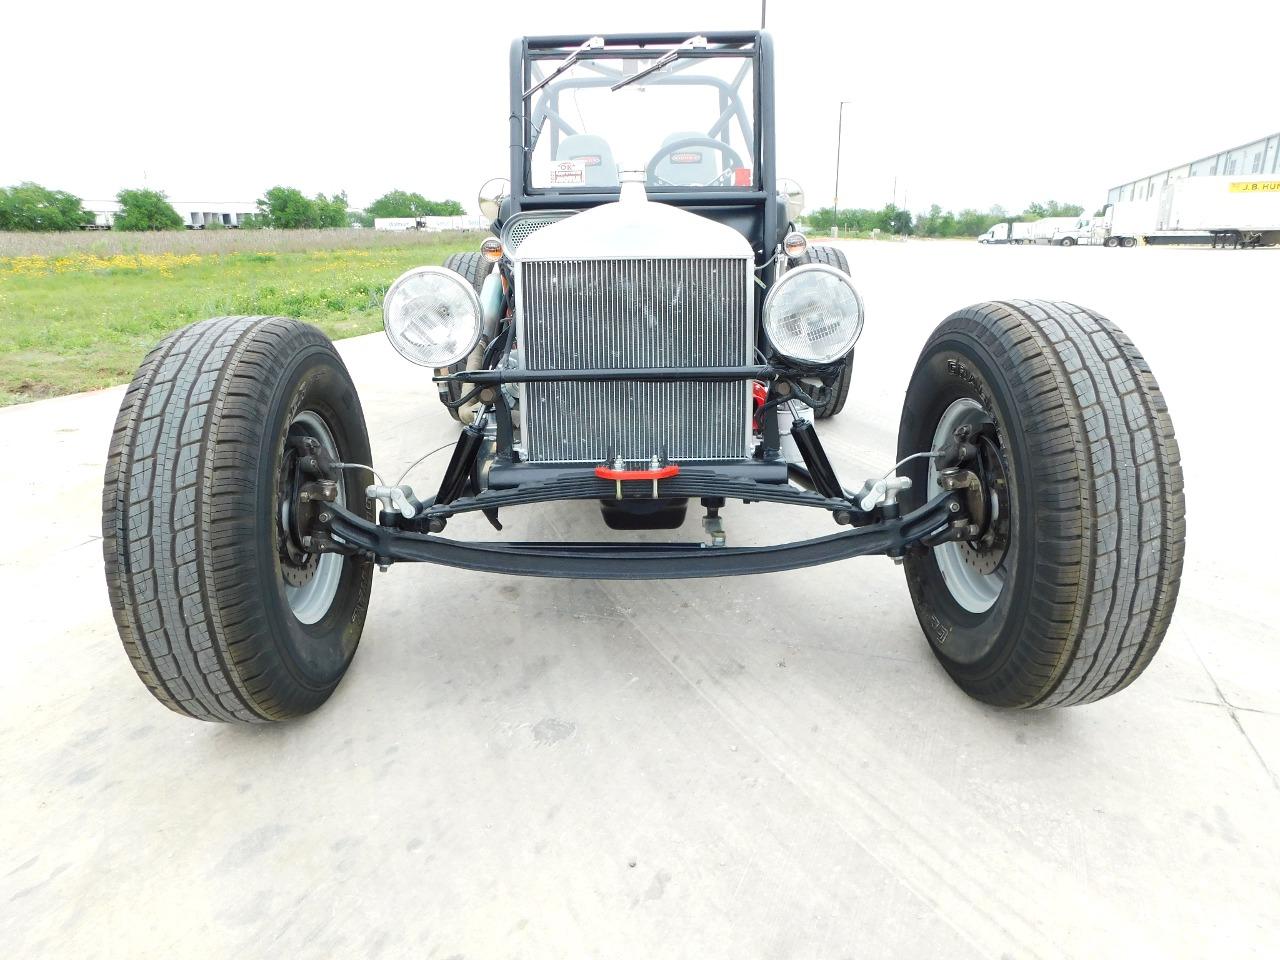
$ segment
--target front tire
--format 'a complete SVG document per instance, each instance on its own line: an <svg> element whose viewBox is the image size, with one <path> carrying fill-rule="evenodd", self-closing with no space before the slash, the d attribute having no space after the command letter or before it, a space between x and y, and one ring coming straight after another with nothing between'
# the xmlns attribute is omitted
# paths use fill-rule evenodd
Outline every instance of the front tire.
<svg viewBox="0 0 1280 960"><path fill-rule="evenodd" d="M103 544L108 590L119 633L136 672L157 699L176 712L199 719L238 722L281 720L311 712L329 697L347 669L361 636L371 587L370 561L286 548L290 485L298 475L290 461L293 438L310 437L343 462L370 463L368 436L355 387L329 339L313 327L280 317L221 317L192 325L169 336L147 356L125 395L111 440L103 493ZM339 478L338 498L348 509L372 519L364 471L348 470Z"/></svg>
<svg viewBox="0 0 1280 960"><path fill-rule="evenodd" d="M988 474L993 516L1005 518L990 540L947 545L905 559L905 572L918 619L937 658L960 687L975 698L1004 707L1044 707L1091 702L1129 685L1149 665L1168 627L1179 587L1185 529L1180 455L1165 402L1147 364L1131 341L1107 319L1071 303L1021 302L980 304L955 313L939 326L925 346L908 387L899 433L898 458L934 448L950 426L988 418L995 423L995 456ZM931 460L917 459L907 466L914 487L904 498L904 509L917 507L940 492Z"/></svg>

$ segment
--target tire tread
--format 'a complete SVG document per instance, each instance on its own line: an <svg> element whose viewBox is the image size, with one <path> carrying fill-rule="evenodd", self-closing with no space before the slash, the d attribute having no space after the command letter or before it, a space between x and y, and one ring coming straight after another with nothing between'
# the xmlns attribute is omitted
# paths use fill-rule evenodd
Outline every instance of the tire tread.
<svg viewBox="0 0 1280 960"><path fill-rule="evenodd" d="M259 455L264 408L270 403L271 362L316 345L329 350L338 366L342 363L326 337L316 329L286 318L233 316L196 323L168 336L146 357L125 394L112 435L104 478L102 529L105 571L114 619L132 666L154 696L175 712L203 720L255 722L297 714L296 681L277 665L255 666L265 654L261 613L255 610L253 576L236 552L252 537L253 485L245 477Z"/></svg>
<svg viewBox="0 0 1280 960"><path fill-rule="evenodd" d="M959 683L980 699L1007 705L1049 707L1092 702L1127 687L1151 662L1169 625L1180 583L1185 534L1185 511L1180 456L1167 406L1148 365L1129 338L1106 318L1072 303L1019 300L977 305L953 315L937 329L924 350L948 334L968 334L981 343L1005 373L1023 417L1040 495L1032 518L1038 549L1027 622L1006 667L986 677L969 676L943 660Z"/></svg>

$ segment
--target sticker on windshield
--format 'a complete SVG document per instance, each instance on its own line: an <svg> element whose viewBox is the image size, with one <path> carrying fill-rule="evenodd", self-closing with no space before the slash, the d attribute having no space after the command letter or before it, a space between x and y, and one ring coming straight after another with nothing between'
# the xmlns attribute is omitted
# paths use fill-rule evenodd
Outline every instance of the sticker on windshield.
<svg viewBox="0 0 1280 960"><path fill-rule="evenodd" d="M702 162L702 152L678 152L671 154L671 161L675 164L698 164Z"/></svg>
<svg viewBox="0 0 1280 960"><path fill-rule="evenodd" d="M545 176L539 179L548 186L580 186L586 184L586 171L584 161L580 158L549 161Z"/></svg>
<svg viewBox="0 0 1280 960"><path fill-rule="evenodd" d="M585 167L599 166L602 162L602 157L599 155L576 155L570 159L581 162Z"/></svg>

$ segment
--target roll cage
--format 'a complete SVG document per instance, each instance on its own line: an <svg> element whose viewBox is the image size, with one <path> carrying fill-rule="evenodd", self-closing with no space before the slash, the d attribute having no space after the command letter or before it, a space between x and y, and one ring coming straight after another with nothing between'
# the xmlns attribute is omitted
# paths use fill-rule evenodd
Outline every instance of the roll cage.
<svg viewBox="0 0 1280 960"><path fill-rule="evenodd" d="M734 123L749 136L755 156L753 182L750 187L667 187L651 192L651 200L674 205L730 226L749 240L759 264L770 258L789 227L785 202L778 199L775 160L775 129L772 39L765 31L728 32L716 31L697 34L707 40L706 49L698 49L693 58L749 57L754 74L750 105L738 96L734 84L713 78L681 76L687 61L677 60L663 72L645 79L646 84L679 85L689 83L709 84L720 87L722 114L709 130L709 136L721 136ZM593 38L583 35L525 37L512 42L510 57L510 195L504 203L499 223L518 212L553 210L580 210L618 200L618 190L587 187L533 187L529 160L540 135L550 137L553 143L577 131L558 109L559 81L546 82L531 98L525 94L538 83L536 62L566 60ZM602 46L592 49L581 62L601 75L597 78L574 80L575 84L611 86L623 76L591 61L653 58L687 42L693 33L605 34Z"/></svg>

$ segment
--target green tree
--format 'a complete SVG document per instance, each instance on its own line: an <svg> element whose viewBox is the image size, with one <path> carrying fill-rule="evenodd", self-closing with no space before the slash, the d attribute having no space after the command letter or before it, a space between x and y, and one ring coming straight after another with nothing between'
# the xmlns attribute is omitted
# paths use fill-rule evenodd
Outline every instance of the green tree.
<svg viewBox="0 0 1280 960"><path fill-rule="evenodd" d="M407 192L400 190L393 190L377 199L366 208L365 215L375 218L403 218L425 216L428 202L421 194Z"/></svg>
<svg viewBox="0 0 1280 960"><path fill-rule="evenodd" d="M126 189L119 192L115 198L122 208L113 220L112 229L123 231L146 231L176 230L184 228L184 221L170 204L164 193L145 189Z"/></svg>
<svg viewBox="0 0 1280 960"><path fill-rule="evenodd" d="M84 210L80 198L62 191L53 191L32 182L23 182L8 188L0 188L0 230L49 232L74 230L94 224L94 214Z"/></svg>
<svg viewBox="0 0 1280 960"><path fill-rule="evenodd" d="M323 228L344 228L350 225L347 213L347 198L345 193L336 193L331 199L327 199L324 194L317 194L315 202L317 226Z"/></svg>
<svg viewBox="0 0 1280 960"><path fill-rule="evenodd" d="M875 228L879 229L883 232L898 235L909 235L912 231L912 217L911 212L897 208L895 204L889 203L876 214Z"/></svg>
<svg viewBox="0 0 1280 960"><path fill-rule="evenodd" d="M315 228L318 224L318 215L315 202L308 199L299 189L277 186L266 191L265 196L256 201L259 212L257 216L263 221L263 225L280 229L296 229Z"/></svg>
<svg viewBox="0 0 1280 960"><path fill-rule="evenodd" d="M339 192L330 197L318 193L315 198L309 198L295 188L276 186L267 191L264 196L257 201L258 213L243 219L241 227L251 229L273 228L280 229L307 229L345 227L349 225L346 194Z"/></svg>
<svg viewBox="0 0 1280 960"><path fill-rule="evenodd" d="M453 200L446 200L442 201L428 201L428 216L461 216L465 215L465 211L460 202Z"/></svg>
<svg viewBox="0 0 1280 960"><path fill-rule="evenodd" d="M1051 199L1046 203L1033 202L1026 209L1023 215L1024 219L1040 219L1050 217L1071 217L1078 216L1083 213L1083 206L1074 204L1061 204Z"/></svg>
<svg viewBox="0 0 1280 960"><path fill-rule="evenodd" d="M465 212L460 202L453 200L435 201L429 200L419 193L410 193L400 190L393 190L374 201L364 210L364 215L370 222L366 224L372 226L372 218L402 218L432 216L463 216Z"/></svg>

